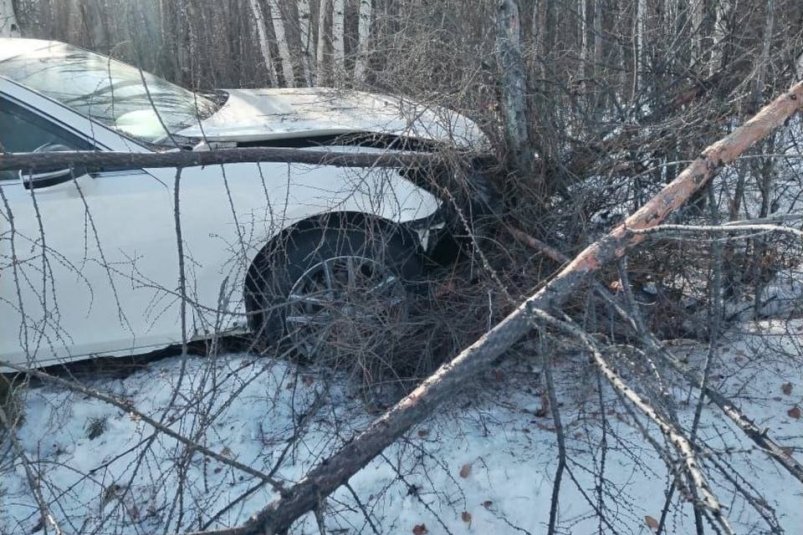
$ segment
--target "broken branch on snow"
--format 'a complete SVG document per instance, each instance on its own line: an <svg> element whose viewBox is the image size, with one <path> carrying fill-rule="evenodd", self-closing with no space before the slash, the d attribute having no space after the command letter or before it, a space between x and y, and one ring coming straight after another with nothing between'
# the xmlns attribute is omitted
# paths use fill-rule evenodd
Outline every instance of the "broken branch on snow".
<svg viewBox="0 0 803 535"><path fill-rule="evenodd" d="M441 367L417 388L374 422L363 432L333 455L315 467L283 496L267 506L241 526L216 532L229 535L282 534L301 516L314 508L322 497L330 494L411 427L427 416L442 402L457 393L467 380L482 371L530 330L532 310L550 311L557 308L593 274L644 240L647 236L632 231L656 227L707 184L717 171L737 158L749 147L769 134L802 108L803 100L803 81L760 111L757 115L732 133L709 147L671 183L611 232L585 249L556 276L480 339Z"/></svg>

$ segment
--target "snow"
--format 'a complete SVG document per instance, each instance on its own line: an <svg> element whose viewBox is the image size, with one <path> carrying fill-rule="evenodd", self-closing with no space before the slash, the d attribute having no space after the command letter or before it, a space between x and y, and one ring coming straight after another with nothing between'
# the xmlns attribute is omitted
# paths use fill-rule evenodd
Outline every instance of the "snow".
<svg viewBox="0 0 803 535"><path fill-rule="evenodd" d="M543 400L544 383L536 350L523 347L473 383L376 458L327 499L323 513L328 533L441 533L546 533L558 457L555 426ZM134 412L121 410L81 393L50 385L38 385L20 391L24 421L16 434L45 503L64 533L132 534L169 533L237 525L278 496L253 476L157 433ZM245 354L228 354L205 358L176 356L153 362L123 378L97 376L82 381L84 385L128 401L132 407L220 455L292 484L361 430L380 412L346 373ZM582 351L570 344L554 350L555 378L567 448L567 468L560 487L558 533L651 533L649 519L660 519L673 474L641 432L644 428L660 447L667 442L647 419L628 411L608 386L598 387L598 376ZM758 308L750 302L728 302L727 309L742 320L723 335L711 369L712 386L730 398L761 428L798 458L803 454L803 319L749 321L754 316L797 313L803 292L801 268L793 263L762 289ZM803 486L757 447L712 404L704 403L698 428L699 460L736 533L803 533ZM0 441L0 534L43 533L41 514L21 456L7 439ZM581 185L591 191L606 189L606 195L588 195L597 202L589 221L599 233L622 217L651 186L600 178ZM666 383L638 392L676 417L686 434L692 429L698 392L663 370ZM775 213L795 213L800 201L800 160L791 158L779 184ZM683 534L696 532L693 509L681 492L675 492L666 519L666 533ZM704 343L674 343L670 349L693 369L702 370L708 350ZM650 384L633 379L645 362L622 359L618 368L630 386ZM294 524L293 534L320 533L313 514ZM755 217L761 202L757 192L748 192L743 217ZM736 180L731 169L717 180Z"/></svg>
<svg viewBox="0 0 803 535"><path fill-rule="evenodd" d="M542 406L543 381L533 355L510 358L410 432L349 481L360 502L344 487L327 500L326 525L330 533L374 533L360 507L366 508L379 533L411 533L414 527L424 525L429 533L545 533L557 458L556 437L552 420ZM255 478L200 454L188 455L185 448L169 437L158 435L138 417L81 394L52 386L36 386L23 391L25 421L17 433L54 517L66 533L149 533L201 529L208 520L255 484ZM211 358L177 356L156 362L123 378L95 377L83 383L131 402L134 407L222 455L267 473L280 461L276 477L295 482L316 463L333 452L377 415L345 375L238 353ZM588 501L596 502L619 533L650 533L645 517L660 518L669 476L662 460L642 437L633 416L627 413L606 386L600 395L588 359L574 349L556 353L556 377L569 458L560 493L560 533L595 533L602 522ZM803 382L799 365L801 322L743 323L727 334L713 378L723 392L740 400L747 414L785 446L803 451L803 425L787 411L803 404ZM699 434L735 477L766 499L786 533L798 533L803 521L801 485L761 453L713 406L705 406ZM19 458L5 445L0 462L0 533L41 533L40 514ZM711 481L737 533L769 532L756 512L733 491L733 484L719 475ZM265 486L221 515L210 527L230 526L244 520L276 496ZM668 533L689 533L695 529L692 508L685 503L672 508L667 520ZM676 383L671 401L685 427L692 421L696 394ZM707 348L692 343L675 349L693 365L699 364ZM292 533L319 533L311 514L295 525ZM791 394L781 392L784 383L791 383ZM101 432L90 440L90 426Z"/></svg>

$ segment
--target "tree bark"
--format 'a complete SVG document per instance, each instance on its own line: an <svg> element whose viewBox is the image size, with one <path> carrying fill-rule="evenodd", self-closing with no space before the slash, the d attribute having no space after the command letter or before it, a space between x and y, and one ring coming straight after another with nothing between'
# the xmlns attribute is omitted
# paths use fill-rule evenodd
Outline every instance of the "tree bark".
<svg viewBox="0 0 803 535"><path fill-rule="evenodd" d="M295 77L294 64L290 48L287 40L285 24L285 17L281 7L280 0L269 0L270 13L280 57L283 77L285 87L295 87Z"/></svg>
<svg viewBox="0 0 803 535"><path fill-rule="evenodd" d="M583 251L557 275L485 335L435 372L417 388L369 426L366 430L336 453L311 470L305 478L238 528L217 532L229 535L263 535L284 533L302 515L311 510L326 496L335 490L414 425L433 412L440 403L455 396L467 381L489 366L504 352L531 329L533 310L552 311L558 307L593 274L643 241L645 234L633 231L654 228L698 191L705 187L719 169L732 162L754 143L765 137L801 109L803 102L803 81L766 107L753 118L728 136L710 146L672 182L618 227Z"/></svg>
<svg viewBox="0 0 803 535"><path fill-rule="evenodd" d="M177 52L180 45L176 36L178 24L176 20L177 18L177 12L175 3L170 0L160 0L158 5L161 37L161 49L160 56L165 70L173 79L177 79L180 72Z"/></svg>
<svg viewBox="0 0 803 535"><path fill-rule="evenodd" d="M297 5L299 28L299 34L301 45L301 60L304 77L305 82L307 86L312 86L314 78L312 61L311 56L312 45L311 16L310 4L309 0L298 0Z"/></svg>
<svg viewBox="0 0 803 535"><path fill-rule="evenodd" d="M14 9L13 0L0 0L0 37L20 37L20 32L16 14Z"/></svg>
<svg viewBox="0 0 803 535"><path fill-rule="evenodd" d="M273 61L268 34L267 27L265 21L264 16L257 0L249 0L251 10L257 30L259 45L265 66L268 73L270 83L272 87L278 87L278 75Z"/></svg>
<svg viewBox="0 0 803 535"><path fill-rule="evenodd" d="M592 22L593 44L593 69L589 71L590 76L596 77L603 71L605 42L603 38L603 19L605 11L601 0L593 0L593 18ZM596 118L602 110L605 99L605 92L595 84L593 88L591 111L592 117Z"/></svg>
<svg viewBox="0 0 803 535"><path fill-rule="evenodd" d="M692 15L691 13L692 49L692 55L691 59L692 65L701 60L704 53L705 43L704 45L705 29L706 0L692 0L691 7Z"/></svg>
<svg viewBox="0 0 803 535"><path fill-rule="evenodd" d="M193 2L189 0L177 0L178 46L177 52L179 73L183 82L193 88L197 88L197 59L196 55L198 51L196 30L194 26L195 22L195 11Z"/></svg>
<svg viewBox="0 0 803 535"><path fill-rule="evenodd" d="M345 0L334 0L333 5L332 37L333 55L333 67L334 77L336 82L342 84L345 80Z"/></svg>
<svg viewBox="0 0 803 535"><path fill-rule="evenodd" d="M500 0L498 4L497 17L497 55L501 78L502 108L510 167L518 172L521 177L528 177L532 174L534 158L530 144L526 108L526 94L527 90L526 73L521 52L519 7L517 0Z"/></svg>
<svg viewBox="0 0 803 535"><path fill-rule="evenodd" d="M363 153L316 151L288 148L268 148L242 148L207 151L184 151L148 153L94 152L95 151L28 153L0 153L0 171L20 169L24 171L49 170L73 167L108 170L120 170L142 168L187 167L230 163L259 162L277 162L290 164L325 165L340 167L419 167L436 165L444 161L436 154L421 154Z"/></svg>
<svg viewBox="0 0 803 535"><path fill-rule="evenodd" d="M766 8L764 32L763 36L761 52L755 67L756 71L755 80L753 85L751 111L755 111L759 106L764 88L767 71L770 61L770 51L774 33L775 7L775 0L766 0Z"/></svg>
<svg viewBox="0 0 803 535"><path fill-rule="evenodd" d="M579 0L578 10L579 24L579 70L579 79L582 84L584 84L587 76L587 65L589 56L588 53L589 49L588 42L587 11L587 0Z"/></svg>
<svg viewBox="0 0 803 535"><path fill-rule="evenodd" d="M634 82L634 86L632 94L632 98L634 102L638 92L643 91L643 80L642 76L644 71L643 65L645 41L646 42L644 33L646 28L645 20L647 16L647 4L646 0L638 0L635 4L635 26L634 31L635 35L634 58L633 64L634 68L633 78Z"/></svg>
<svg viewBox="0 0 803 535"><path fill-rule="evenodd" d="M547 2L550 0L533 0L531 33L532 37L533 57L531 60L531 71L533 75L541 78L545 78L544 63L543 59L547 53L545 44L547 17Z"/></svg>
<svg viewBox="0 0 803 535"><path fill-rule="evenodd" d="M716 5L713 31L712 34L712 44L711 59L709 63L709 76L712 75L722 67L723 49L727 33L726 28L727 21L725 17L730 7L729 0L720 0Z"/></svg>
<svg viewBox="0 0 803 535"><path fill-rule="evenodd" d="M328 23L331 10L331 0L320 0L319 4L318 19L318 33L316 55L316 85L321 86L327 86L330 82L330 76L331 70L326 63L327 53L327 48L330 40L331 28Z"/></svg>
<svg viewBox="0 0 803 535"><path fill-rule="evenodd" d="M360 82L364 81L368 63L368 52L371 35L372 13L372 0L360 0L358 24L358 44L354 70L354 77L356 82Z"/></svg>

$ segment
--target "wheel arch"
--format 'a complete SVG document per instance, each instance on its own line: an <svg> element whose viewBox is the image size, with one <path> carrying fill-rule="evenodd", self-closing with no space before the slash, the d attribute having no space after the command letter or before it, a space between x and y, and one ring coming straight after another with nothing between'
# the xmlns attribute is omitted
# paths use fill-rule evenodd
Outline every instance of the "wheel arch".
<svg viewBox="0 0 803 535"><path fill-rule="evenodd" d="M252 258L246 273L243 289L244 303L248 320L248 327L252 328L259 323L260 319L255 311L258 307L255 302L254 294L259 290L260 265L266 265L266 260L296 234L316 229L337 228L341 229L354 228L374 228L400 238L407 244L420 250L421 242L415 231L408 226L376 215L350 211L348 212L332 212L312 216L294 223L271 238Z"/></svg>

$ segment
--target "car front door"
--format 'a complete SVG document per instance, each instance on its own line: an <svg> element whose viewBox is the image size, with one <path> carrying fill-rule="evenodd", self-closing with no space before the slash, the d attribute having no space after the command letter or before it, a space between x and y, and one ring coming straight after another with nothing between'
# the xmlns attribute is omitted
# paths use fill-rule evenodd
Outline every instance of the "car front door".
<svg viewBox="0 0 803 535"><path fill-rule="evenodd" d="M172 204L172 186L142 170L112 171L77 169L38 170L36 174L0 171L0 360L21 365L45 365L95 354L127 353L175 341L178 322L176 315L178 268ZM71 116L58 118L0 92L0 143L6 152L42 152L52 150L105 150L97 141L95 129L75 129Z"/></svg>

